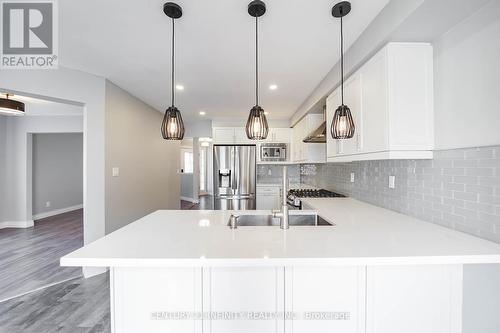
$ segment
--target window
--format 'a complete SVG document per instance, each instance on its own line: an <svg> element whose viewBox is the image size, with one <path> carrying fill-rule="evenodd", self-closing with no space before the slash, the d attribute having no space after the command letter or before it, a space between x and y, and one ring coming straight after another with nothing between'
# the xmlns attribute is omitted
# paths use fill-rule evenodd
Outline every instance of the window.
<svg viewBox="0 0 500 333"><path fill-rule="evenodd" d="M193 152L191 151L184 151L183 154L183 165L184 173L193 173Z"/></svg>

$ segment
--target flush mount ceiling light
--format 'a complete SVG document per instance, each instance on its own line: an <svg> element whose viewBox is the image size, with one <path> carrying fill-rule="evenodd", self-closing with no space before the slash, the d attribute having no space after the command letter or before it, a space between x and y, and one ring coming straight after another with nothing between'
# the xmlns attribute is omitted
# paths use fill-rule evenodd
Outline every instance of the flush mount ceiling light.
<svg viewBox="0 0 500 333"><path fill-rule="evenodd" d="M199 115L203 116L207 114L206 113L205 111L201 111L200 110Z"/></svg>
<svg viewBox="0 0 500 333"><path fill-rule="evenodd" d="M175 84L174 86L175 73L174 68L175 64L174 60L175 50L175 19L182 17L182 8L178 5L172 2L168 2L163 5L163 10L166 15L172 19L172 48L171 61L172 59L171 68L171 95L172 103L170 107L166 110L161 127L162 137L167 140L182 140L184 136L185 130L184 125L180 111L174 106L175 98Z"/></svg>
<svg viewBox="0 0 500 333"><path fill-rule="evenodd" d="M251 110L246 125L246 133L248 138L252 140L261 140L266 139L269 131L267 120L263 109L259 105L259 91L258 51L258 18L265 14L266 10L265 3L259 0L253 0L248 6L248 13L253 17L255 17L255 36L256 52L255 56L256 64L255 68L256 70L256 87L255 85L256 102L255 106Z"/></svg>
<svg viewBox="0 0 500 333"><path fill-rule="evenodd" d="M347 0L336 4L332 9L332 15L337 18L340 18L341 34L340 33L341 39L341 105L336 109L331 126L331 134L334 139L349 139L354 136L355 126L351 112L348 106L344 104L344 63L343 58L344 54L343 49L343 17L347 15L351 10L351 4Z"/></svg>
<svg viewBox="0 0 500 333"><path fill-rule="evenodd" d="M180 84L176 85L176 89L180 91L183 91L185 89L183 85L178 85Z"/></svg>
<svg viewBox="0 0 500 333"><path fill-rule="evenodd" d="M275 84L271 84L269 87L270 90L275 90L279 87Z"/></svg>
<svg viewBox="0 0 500 333"><path fill-rule="evenodd" d="M25 104L21 102L14 100L8 98L13 95L8 94L7 93L5 98L0 98L0 114L11 115L23 115L25 111Z"/></svg>

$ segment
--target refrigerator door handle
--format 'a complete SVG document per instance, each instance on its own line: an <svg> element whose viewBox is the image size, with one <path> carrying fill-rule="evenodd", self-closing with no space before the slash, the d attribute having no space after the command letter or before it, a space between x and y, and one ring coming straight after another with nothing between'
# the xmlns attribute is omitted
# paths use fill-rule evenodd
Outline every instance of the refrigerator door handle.
<svg viewBox="0 0 500 333"><path fill-rule="evenodd" d="M231 188L233 191L233 195L235 192L236 189L237 191L237 185L236 181L239 176L239 175L236 171L236 151L235 147L232 147L231 150L231 165L233 176L231 179Z"/></svg>

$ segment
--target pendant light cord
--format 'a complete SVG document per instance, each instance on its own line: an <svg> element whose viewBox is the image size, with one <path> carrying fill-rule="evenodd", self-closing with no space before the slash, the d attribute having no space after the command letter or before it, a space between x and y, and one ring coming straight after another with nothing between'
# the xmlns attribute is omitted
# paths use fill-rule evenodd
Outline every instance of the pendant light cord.
<svg viewBox="0 0 500 333"><path fill-rule="evenodd" d="M258 93L259 85L259 80L258 61L258 16L256 16L256 30L255 28L256 34L256 38L255 42L256 46L255 52L256 52L256 93L256 105L259 105L259 97Z"/></svg>
<svg viewBox="0 0 500 333"><path fill-rule="evenodd" d="M343 57L344 53L343 50L343 19L341 15L340 19L341 23L341 66L341 97L342 105L344 105L344 64ZM341 9L340 9L341 11L343 10Z"/></svg>
<svg viewBox="0 0 500 333"><path fill-rule="evenodd" d="M172 102L172 106L174 106L175 98L174 81L175 69L174 65L175 51L175 21L173 17L172 20L172 46L171 69L171 74L172 72L171 79L171 91L172 97L171 95Z"/></svg>

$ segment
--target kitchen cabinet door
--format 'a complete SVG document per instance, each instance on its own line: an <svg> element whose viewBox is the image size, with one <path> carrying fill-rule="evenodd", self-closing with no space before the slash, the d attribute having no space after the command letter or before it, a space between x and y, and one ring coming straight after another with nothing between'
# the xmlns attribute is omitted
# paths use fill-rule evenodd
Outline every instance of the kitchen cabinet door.
<svg viewBox="0 0 500 333"><path fill-rule="evenodd" d="M272 314L284 311L283 294L284 296L283 281L284 268L270 267L237 267L233 268L210 268L204 269L203 279L204 303L203 309L212 313L228 314L228 318L219 320L213 319L204 323L203 332L216 333L274 333L283 332L284 319L264 319L260 317L256 319L235 318L230 316L242 316L260 313L268 313Z"/></svg>
<svg viewBox="0 0 500 333"><path fill-rule="evenodd" d="M270 128L271 139L273 142L280 143L290 143L291 137L291 129L289 128L272 128L271 130Z"/></svg>
<svg viewBox="0 0 500 333"><path fill-rule="evenodd" d="M165 315L177 313L199 313L202 309L202 273L200 268L129 268L121 267L112 269L110 277L111 287L111 302L112 320L111 324L113 332L126 333L148 332L153 333L175 332L180 333L202 333L202 321L194 318L186 318L185 320L169 319Z"/></svg>
<svg viewBox="0 0 500 333"><path fill-rule="evenodd" d="M214 128L213 131L213 137L214 143L234 143L235 139L235 132L234 128L225 127L223 128Z"/></svg>
<svg viewBox="0 0 500 333"><path fill-rule="evenodd" d="M245 144L256 143L256 141L248 139L245 128L241 127L243 128L234 128L235 142L235 143L240 144Z"/></svg>
<svg viewBox="0 0 500 333"><path fill-rule="evenodd" d="M280 209L281 203L281 188L274 186L257 186L257 198L256 204L258 210L267 210Z"/></svg>
<svg viewBox="0 0 500 333"><path fill-rule="evenodd" d="M394 266L376 266L367 268L367 328L366 333L458 333L462 332L461 328L462 316L462 265L430 265Z"/></svg>
<svg viewBox="0 0 500 333"><path fill-rule="evenodd" d="M296 317L286 322L285 332L301 333L322 332L364 333L365 321L365 267L343 267L325 266L321 267L307 266L286 267L285 274L285 311L292 311Z"/></svg>
<svg viewBox="0 0 500 333"><path fill-rule="evenodd" d="M355 126L354 138L342 140L342 151L341 155L348 154L355 154L361 151L363 143L362 138L363 127L361 95L361 82L362 78L359 73L352 76L345 82L344 89L344 104L350 108Z"/></svg>
<svg viewBox="0 0 500 333"><path fill-rule="evenodd" d="M343 147L342 140L333 139L331 132L331 126L336 109L341 105L341 101L340 88L337 88L327 99L326 104L327 108L326 112L327 112L327 157L334 157L343 154Z"/></svg>
<svg viewBox="0 0 500 333"><path fill-rule="evenodd" d="M362 129L362 135L363 143L362 152L373 152L386 151L389 149L388 134L389 118L388 120L388 107L387 98L388 94L387 87L387 63L386 50L383 50L376 55L366 64L360 70L362 78L362 94L363 122L365 125Z"/></svg>

